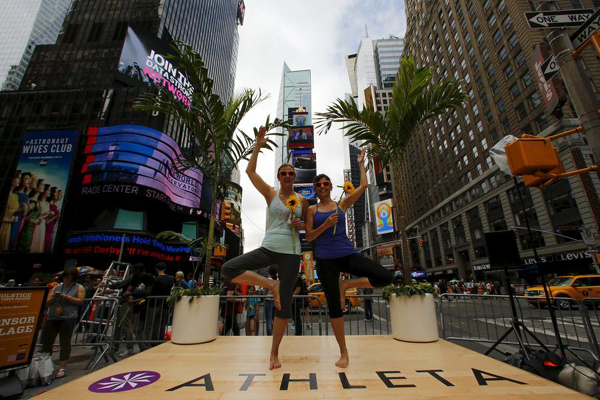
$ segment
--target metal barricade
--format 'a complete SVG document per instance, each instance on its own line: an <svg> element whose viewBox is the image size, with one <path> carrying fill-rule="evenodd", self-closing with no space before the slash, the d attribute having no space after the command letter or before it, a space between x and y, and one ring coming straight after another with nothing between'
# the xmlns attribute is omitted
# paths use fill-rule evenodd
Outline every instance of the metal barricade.
<svg viewBox="0 0 600 400"><path fill-rule="evenodd" d="M368 295L347 295L344 309L345 331L345 335L387 335L391 333L391 326L388 302L379 294L372 294ZM329 315L327 318L329 322Z"/></svg>
<svg viewBox="0 0 600 400"><path fill-rule="evenodd" d="M446 340L467 341L486 343L494 343L511 327L510 323L513 317L509 296L503 295L464 295L444 294L439 297L439 321L441 325L442 335ZM561 306L552 306L555 310L559 334L565 349L569 351L578 358L576 352L590 355L593 361L599 361L598 353L595 347L595 339L590 335L588 314L582 313L585 308L580 303L573 299L561 298ZM542 343L550 348L557 347L557 338L552 322L550 312L530 297L514 296L517 312L517 319L535 335ZM501 342L510 345L518 345L516 334L512 333ZM540 346L527 335L522 335L528 346Z"/></svg>

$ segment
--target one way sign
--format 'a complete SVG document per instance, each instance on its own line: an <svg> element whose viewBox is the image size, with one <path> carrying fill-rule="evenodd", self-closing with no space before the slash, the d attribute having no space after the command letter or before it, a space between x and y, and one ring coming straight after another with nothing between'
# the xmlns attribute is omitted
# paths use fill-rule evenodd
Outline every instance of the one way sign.
<svg viewBox="0 0 600 400"><path fill-rule="evenodd" d="M597 32L600 28L600 7L593 14L571 37L572 44L576 50L581 46Z"/></svg>
<svg viewBox="0 0 600 400"><path fill-rule="evenodd" d="M560 68L558 64L557 59L555 55L552 55L549 59L545 60L541 67L542 72L546 81L550 81L558 72Z"/></svg>
<svg viewBox="0 0 600 400"><path fill-rule="evenodd" d="M594 13L594 9L577 9L573 10L544 11L526 12L525 14L530 28L539 28L537 29L550 28L567 27L580 26L587 21L590 16Z"/></svg>

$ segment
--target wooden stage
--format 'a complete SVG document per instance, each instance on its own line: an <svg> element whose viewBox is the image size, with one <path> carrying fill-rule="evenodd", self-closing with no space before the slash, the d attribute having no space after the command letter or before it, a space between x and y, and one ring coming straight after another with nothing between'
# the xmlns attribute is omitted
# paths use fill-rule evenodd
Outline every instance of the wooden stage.
<svg viewBox="0 0 600 400"><path fill-rule="evenodd" d="M338 356L338 348L333 336L284 337L280 351L281 369L268 371L271 337L233 337L227 336L207 344L187 346L166 343L61 386L40 396L41 400L78 398L85 399L221 399L300 399L304 400L323 399L484 399L488 398L551 399L584 399L588 397L516 368L443 340L427 344L415 344L396 341L390 336L348 336L347 340L351 359L349 368L343 369L335 367Z"/></svg>

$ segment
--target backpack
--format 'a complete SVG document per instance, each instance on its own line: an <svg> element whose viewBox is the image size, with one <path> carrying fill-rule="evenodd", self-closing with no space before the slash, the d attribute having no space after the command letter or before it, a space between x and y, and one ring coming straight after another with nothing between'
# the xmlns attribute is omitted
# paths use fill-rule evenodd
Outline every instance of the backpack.
<svg viewBox="0 0 600 400"><path fill-rule="evenodd" d="M559 374L564 367L565 363L559 356L552 352L549 352L542 349L536 350L529 348L527 348L531 358L528 360L521 351L518 353L510 355L505 359L505 362L549 380L556 382Z"/></svg>

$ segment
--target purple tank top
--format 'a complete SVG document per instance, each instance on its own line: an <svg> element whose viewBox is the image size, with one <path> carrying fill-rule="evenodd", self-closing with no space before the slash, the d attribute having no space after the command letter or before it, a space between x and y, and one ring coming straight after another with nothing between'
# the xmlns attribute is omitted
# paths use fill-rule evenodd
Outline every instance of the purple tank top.
<svg viewBox="0 0 600 400"><path fill-rule="evenodd" d="M339 258L353 254L357 252L352 243L347 236L346 232L345 213L340 209L338 209L338 217L339 215L335 236L333 233L334 226L325 230L315 241L315 258L328 259ZM320 212L317 207L314 218L314 228L317 228L323 224L329 216L333 214L336 210L329 212Z"/></svg>

